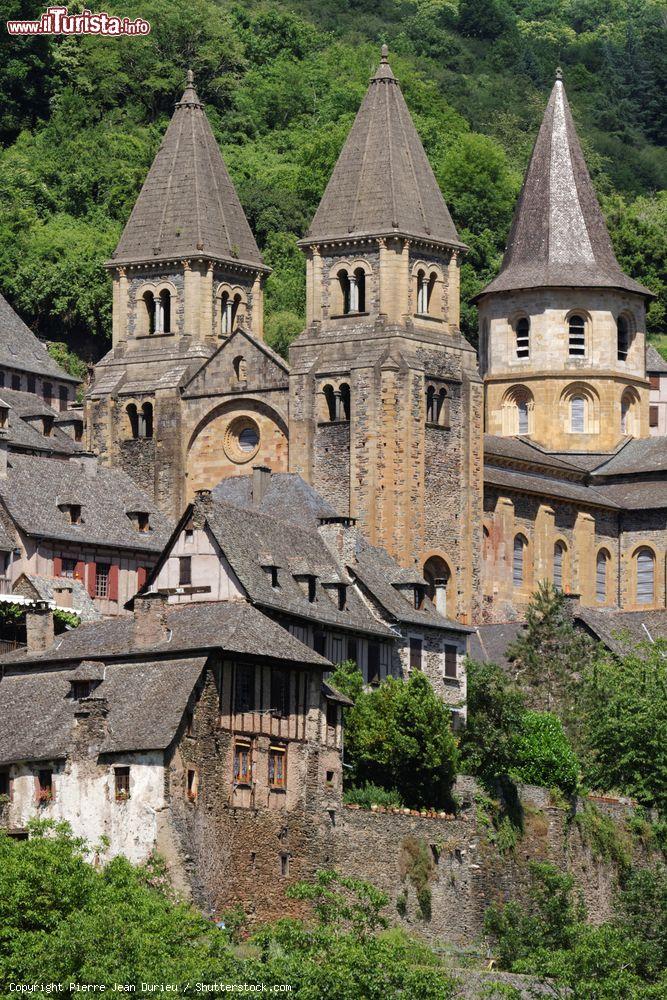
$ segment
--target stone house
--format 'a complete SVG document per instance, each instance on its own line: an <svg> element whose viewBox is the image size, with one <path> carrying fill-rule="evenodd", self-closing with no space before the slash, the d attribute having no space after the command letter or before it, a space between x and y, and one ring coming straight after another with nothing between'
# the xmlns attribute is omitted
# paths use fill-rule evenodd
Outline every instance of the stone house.
<svg viewBox="0 0 667 1000"><path fill-rule="evenodd" d="M662 436L667 435L667 362L650 343L646 349L646 373L649 380L649 428L651 436Z"/></svg>
<svg viewBox="0 0 667 1000"><path fill-rule="evenodd" d="M53 624L47 605L29 611L29 649L4 658L0 688L0 822L13 836L23 836L29 818L67 819L74 831L97 846L104 835L109 844L95 849L107 858L121 853L138 863L158 849L166 859L177 884L192 893L200 906L217 911L252 895L260 912L275 915L288 882L310 875L331 849L327 845L340 810L342 737L340 705L350 703L322 680L331 663L246 601L170 606L159 594L135 600L134 616L85 625L63 635L51 646Z"/></svg>
<svg viewBox="0 0 667 1000"><path fill-rule="evenodd" d="M7 450L7 441L0 440L0 592L11 594L16 590L26 596L33 596L29 585L26 590L26 577L41 581L37 589L43 591L50 581L61 593L53 599L62 607L72 582L81 582L99 614L110 615L123 614L123 606L143 584L167 539L171 525L154 503L120 470L100 467L94 456L79 454L64 460L54 457L36 458L32 455ZM83 610L72 603L73 610Z"/></svg>
<svg viewBox="0 0 667 1000"><path fill-rule="evenodd" d="M74 400L79 382L58 365L44 346L15 312L0 293L0 396L5 389L27 392L40 397L48 407L61 412L66 411Z"/></svg>
<svg viewBox="0 0 667 1000"><path fill-rule="evenodd" d="M367 684L376 684L389 675L408 676L411 670L423 670L445 702L451 706L454 722L465 719L466 683L464 661L469 628L442 616L428 597L426 581L417 572L404 569L383 550L369 544L352 519L341 517L297 475L272 473L267 467L256 467L251 477L236 477L222 482L215 492L201 491L184 513L140 594L157 591L174 605L215 601L248 601L289 630L291 634L335 664L350 659L357 663Z"/></svg>

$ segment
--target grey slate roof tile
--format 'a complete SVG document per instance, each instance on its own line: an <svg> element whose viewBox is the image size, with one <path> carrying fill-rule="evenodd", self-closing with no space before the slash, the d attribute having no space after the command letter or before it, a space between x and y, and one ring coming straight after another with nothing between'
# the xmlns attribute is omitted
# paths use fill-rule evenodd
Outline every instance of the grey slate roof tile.
<svg viewBox="0 0 667 1000"><path fill-rule="evenodd" d="M625 475L639 473L648 473L667 472L667 436L657 436L643 439L629 439L613 456L599 464L594 471L595 477Z"/></svg>
<svg viewBox="0 0 667 1000"><path fill-rule="evenodd" d="M616 509L620 505L599 486L595 488L544 474L538 471L522 471L497 466L487 463L484 467L484 484L531 493L543 496L550 496L605 508Z"/></svg>
<svg viewBox="0 0 667 1000"><path fill-rule="evenodd" d="M176 105L172 118L117 247L110 264L163 260L191 256L202 256L225 261L247 263L254 267L264 269L262 259L201 103L190 81L181 99Z"/></svg>
<svg viewBox="0 0 667 1000"><path fill-rule="evenodd" d="M50 577L34 574L24 573L18 579L13 588L15 592L23 592L23 588L19 588L20 581L23 577L30 586L26 588L26 596L32 589L35 599L53 602L58 606L62 607L62 601L56 593L56 589L65 589L70 591L72 595L72 610L79 614L83 622L99 620L101 616L81 580L64 577Z"/></svg>
<svg viewBox="0 0 667 1000"><path fill-rule="evenodd" d="M646 349L646 370L647 374L667 374L667 362L652 344L647 344Z"/></svg>
<svg viewBox="0 0 667 1000"><path fill-rule="evenodd" d="M384 46L382 60L370 84L306 236L305 243L366 235L400 234L456 246L462 245L412 120L398 83L389 67Z"/></svg>
<svg viewBox="0 0 667 1000"><path fill-rule="evenodd" d="M640 643L650 641L646 629L653 640L667 639L667 610L653 610L630 612L624 612L612 609L581 607L575 613L575 618L583 622L594 635L611 651L619 655L625 655Z"/></svg>
<svg viewBox="0 0 667 1000"><path fill-rule="evenodd" d="M321 517L336 516L336 510L298 475L290 473L272 473L268 487L259 505L256 509L259 513L266 514L283 521L288 521L305 528L317 528ZM238 507L251 508L253 504L252 489L252 476L233 476L222 480L212 491L215 499L228 502Z"/></svg>
<svg viewBox="0 0 667 1000"><path fill-rule="evenodd" d="M50 408L37 394L3 388L0 392L2 400L10 407L8 433L7 439L12 449L40 452L47 454L68 456L82 452L83 447L58 426L59 418L63 418L65 414ZM43 434L40 421L31 418L45 417L53 417L54 425L48 438Z"/></svg>
<svg viewBox="0 0 667 1000"><path fill-rule="evenodd" d="M61 368L49 354L46 348L33 333L0 293L0 367L5 367L67 382L76 384L79 380L70 375Z"/></svg>
<svg viewBox="0 0 667 1000"><path fill-rule="evenodd" d="M144 659L154 659L161 655L170 657L203 649L222 650L231 654L319 666L325 670L332 669L329 661L301 642L279 624L248 603L239 601L200 603L166 606L166 622L171 635L146 650L136 643L135 618L129 616L80 626L57 637L53 647L41 653L15 652L0 658L0 663L18 663L23 664L88 659L104 659L135 654Z"/></svg>
<svg viewBox="0 0 667 1000"><path fill-rule="evenodd" d="M510 662L507 657L508 648L524 630L525 623L521 621L506 622L477 626L469 640L468 655L472 660L489 663L494 663L507 668Z"/></svg>
<svg viewBox="0 0 667 1000"><path fill-rule="evenodd" d="M623 273L616 259L602 213L583 156L562 81L557 79L552 90L518 201L506 250L499 274L477 296L516 289L552 286L593 287L614 287L646 295L654 294Z"/></svg>
<svg viewBox="0 0 667 1000"><path fill-rule="evenodd" d="M112 753L166 748L174 737L193 689L205 665L206 656L190 659L174 659L155 662L106 664L104 678L93 694L95 698L105 698L108 703L108 733L100 745L100 753ZM70 697L72 679L76 679L76 669L8 672L0 682L0 764L65 758L70 748L74 714L79 704Z"/></svg>
<svg viewBox="0 0 667 1000"><path fill-rule="evenodd" d="M168 538L171 527L170 522L140 488L121 470L99 466L94 474L87 474L77 459L66 461L9 453L7 479L0 479L0 497L14 522L28 535L159 554ZM152 529L150 533L138 532L126 514L129 510L149 512ZM71 525L57 504L68 502L81 503L83 524Z"/></svg>

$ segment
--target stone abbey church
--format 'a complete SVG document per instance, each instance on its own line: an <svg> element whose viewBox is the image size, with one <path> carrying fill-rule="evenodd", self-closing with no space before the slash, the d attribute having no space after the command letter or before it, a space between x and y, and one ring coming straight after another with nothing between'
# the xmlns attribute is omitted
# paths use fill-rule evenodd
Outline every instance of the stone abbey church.
<svg viewBox="0 0 667 1000"><path fill-rule="evenodd" d="M554 83L524 182L500 273L478 296L480 357L459 331L460 267L467 248L460 240L384 51L312 223L301 241L307 276L306 326L292 342L288 364L263 341L263 287L269 270L264 263L190 77L109 266L113 281L113 347L98 365L86 403L87 447L129 474L169 518L176 519L196 493L259 466L300 475L344 518L353 518L371 543L385 547L404 567L423 572L438 609L466 624L520 618L538 581L548 579L591 607L640 611L665 608L667 528L667 437L650 435L654 418L646 367L645 306L652 293L621 271L581 151L560 74Z"/></svg>

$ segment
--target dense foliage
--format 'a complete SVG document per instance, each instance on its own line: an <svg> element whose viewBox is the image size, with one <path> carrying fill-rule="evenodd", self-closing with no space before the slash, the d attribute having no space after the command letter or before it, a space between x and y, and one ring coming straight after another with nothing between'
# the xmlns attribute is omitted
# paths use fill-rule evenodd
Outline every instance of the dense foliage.
<svg viewBox="0 0 667 1000"><path fill-rule="evenodd" d="M532 882L527 904L521 905L514 901L489 908L484 923L502 967L518 972L531 973L551 981L550 992L577 1000L617 1000L621 997L631 1000L658 1000L667 990L667 871L664 865L632 873L619 896L614 919L599 926L586 925L584 907L573 896L573 877L560 873L550 865L532 863Z"/></svg>
<svg viewBox="0 0 667 1000"><path fill-rule="evenodd" d="M120 857L101 867L87 862L88 845L72 837L65 826L34 825L30 841L16 842L0 832L0 993L9 995L9 983L45 983L132 984L141 992L140 983L174 983L180 992L195 992L195 983L289 984L298 1000L370 1000L410 996L418 1000L446 1000L453 995L452 984L430 949L398 932L383 933L386 896L366 883L327 872L319 872L312 884L295 885L290 895L312 903L318 920L314 925L295 920L282 920L249 934L237 912L232 912L224 930L189 907L173 899L159 862L136 868Z"/></svg>
<svg viewBox="0 0 667 1000"><path fill-rule="evenodd" d="M456 775L457 751L451 728L449 709L436 694L423 672L414 672L407 681L389 677L376 688L364 691L362 676L356 665L348 661L340 665L331 678L331 683L354 700L354 706L345 711L345 750L346 780L369 795L368 784L390 790L409 808L443 808L451 805L451 788Z"/></svg>
<svg viewBox="0 0 667 1000"><path fill-rule="evenodd" d="M475 340L475 311L466 300L498 269L516 197L558 61L561 63L587 157L622 265L660 295L650 310L649 328L658 333L665 318L666 220L664 128L665 41L662 0L459 0L380 0L372 5L346 0L333 5L307 0L191 0L187 4L156 0L114 0L105 10L149 19L153 29L146 38L110 39L0 36L0 137L0 286L40 335L65 343L86 358L99 356L109 343L111 296L103 265L119 237L183 85L186 67L192 66L214 130L267 263L274 268L266 296L268 337L283 352L304 319L304 264L295 242L308 225L363 95L381 41L389 42L394 67L461 236L471 248L463 268L463 330ZM38 15L44 5L36 0L0 0L0 18Z"/></svg>

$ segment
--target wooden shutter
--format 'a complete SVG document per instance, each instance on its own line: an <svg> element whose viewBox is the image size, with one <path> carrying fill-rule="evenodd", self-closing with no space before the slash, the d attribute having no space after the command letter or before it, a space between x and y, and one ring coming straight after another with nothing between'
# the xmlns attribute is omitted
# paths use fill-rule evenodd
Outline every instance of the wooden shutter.
<svg viewBox="0 0 667 1000"><path fill-rule="evenodd" d="M654 599L654 578L655 562L653 554L650 550L644 549L639 552L637 558L637 604L652 604Z"/></svg>
<svg viewBox="0 0 667 1000"><path fill-rule="evenodd" d="M657 427L659 423L659 407L656 405L651 405L649 408L649 427Z"/></svg>
<svg viewBox="0 0 667 1000"><path fill-rule="evenodd" d="M457 647L448 643L445 647L445 677L449 679L457 679Z"/></svg>
<svg viewBox="0 0 667 1000"><path fill-rule="evenodd" d="M139 590L145 585L147 578L147 571L146 567L138 567L137 572L137 590Z"/></svg>
<svg viewBox="0 0 667 1000"><path fill-rule="evenodd" d="M108 589L108 599L114 601L118 601L119 591L119 566L116 564L111 564L109 568Z"/></svg>
<svg viewBox="0 0 667 1000"><path fill-rule="evenodd" d="M56 578L62 576L62 557L55 556L53 560L53 574Z"/></svg>
<svg viewBox="0 0 667 1000"><path fill-rule="evenodd" d="M95 597L96 587L96 562L89 562L86 567L87 571L87 588L89 595L93 598Z"/></svg>
<svg viewBox="0 0 667 1000"><path fill-rule="evenodd" d="M75 578L79 580L83 583L85 583L86 568L86 564L82 561L76 561L75 568L74 572Z"/></svg>

